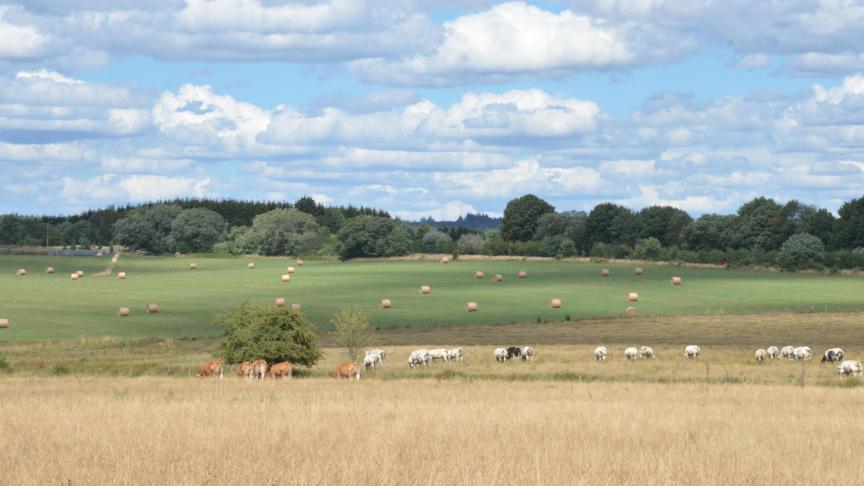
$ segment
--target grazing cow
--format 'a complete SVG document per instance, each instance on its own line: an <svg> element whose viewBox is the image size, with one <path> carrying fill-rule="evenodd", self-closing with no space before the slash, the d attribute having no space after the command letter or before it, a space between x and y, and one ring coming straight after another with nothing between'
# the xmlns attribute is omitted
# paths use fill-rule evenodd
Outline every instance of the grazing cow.
<svg viewBox="0 0 864 486"><path fill-rule="evenodd" d="M496 348L494 353L496 361L501 362L503 362L507 360L507 354L508 356L507 349L505 348Z"/></svg>
<svg viewBox="0 0 864 486"><path fill-rule="evenodd" d="M793 346L784 346L780 351L780 358L794 359L793 355L795 347Z"/></svg>
<svg viewBox="0 0 864 486"><path fill-rule="evenodd" d="M449 357L448 350L443 348L439 348L435 349L427 350L431 357L432 361L442 360L446 363L449 363Z"/></svg>
<svg viewBox="0 0 864 486"><path fill-rule="evenodd" d="M624 354L625 359L629 360L633 360L637 359L639 353L638 352L637 348L633 347L628 347L630 348L625 349Z"/></svg>
<svg viewBox="0 0 864 486"><path fill-rule="evenodd" d="M654 352L652 348L647 346L642 346L640 349L640 357L646 359L653 359L656 357Z"/></svg>
<svg viewBox="0 0 864 486"><path fill-rule="evenodd" d="M522 348L521 358L524 360L528 360L529 361L533 359L535 353L533 348L529 346L525 346L527 347Z"/></svg>
<svg viewBox="0 0 864 486"><path fill-rule="evenodd" d="M846 360L841 363L838 367L838 374L841 376L860 376L864 375L864 366L861 361Z"/></svg>
<svg viewBox="0 0 864 486"><path fill-rule="evenodd" d="M290 362L287 361L275 364L270 367L267 373L267 378L273 378L292 379L293 371L293 366Z"/></svg>
<svg viewBox="0 0 864 486"><path fill-rule="evenodd" d="M425 349L420 349L411 352L408 359L408 363L412 369L416 366L422 364L424 368L428 367L428 363L430 362L432 358L429 352Z"/></svg>
<svg viewBox="0 0 864 486"><path fill-rule="evenodd" d="M607 348L604 346L600 346L595 349L594 354L594 360L597 361L602 361L606 359L608 354Z"/></svg>
<svg viewBox="0 0 864 486"><path fill-rule="evenodd" d="M447 352L449 361L457 361L462 362L464 355L464 350L461 348L455 348L453 349L448 349Z"/></svg>
<svg viewBox="0 0 864 486"><path fill-rule="evenodd" d="M370 350L366 351L366 356L370 355L375 356L378 363L383 363L384 360L386 356L384 350L380 349L372 349L374 350Z"/></svg>
<svg viewBox="0 0 864 486"><path fill-rule="evenodd" d="M257 379L264 380L267 374L268 366L267 362L263 359L259 359L252 362L251 369L251 378Z"/></svg>
<svg viewBox="0 0 864 486"><path fill-rule="evenodd" d="M252 362L248 361L244 361L237 364L235 368L235 372L238 377L249 378L251 377L252 367Z"/></svg>
<svg viewBox="0 0 864 486"><path fill-rule="evenodd" d="M201 370L196 376L200 378L217 377L217 376L221 379L223 378L224 366L222 361L218 359L214 359L209 361L203 366Z"/></svg>
<svg viewBox="0 0 864 486"><path fill-rule="evenodd" d="M832 348L825 351L821 360L821 363L836 362L844 361L845 355L844 351L840 348Z"/></svg>
<svg viewBox="0 0 864 486"><path fill-rule="evenodd" d="M774 359L779 358L780 354L780 349L776 346L771 346L767 348L767 355L769 359Z"/></svg>
<svg viewBox="0 0 864 486"><path fill-rule="evenodd" d="M806 360L808 361L812 359L812 352L810 347L804 346L796 347L793 351L793 360Z"/></svg>
<svg viewBox="0 0 864 486"><path fill-rule="evenodd" d="M356 363L352 362L346 362L336 367L334 375L336 379L341 381L343 378L348 379L355 379L360 382L360 367Z"/></svg>
<svg viewBox="0 0 864 486"><path fill-rule="evenodd" d="M378 365L383 363L385 355L384 351L379 349L375 349L366 352L364 359L364 367L367 369L374 369Z"/></svg>
<svg viewBox="0 0 864 486"><path fill-rule="evenodd" d="M684 350L684 357L689 359L694 358L698 358L701 352L701 348L697 345L687 345Z"/></svg>
<svg viewBox="0 0 864 486"><path fill-rule="evenodd" d="M764 361L768 356L768 352L764 349L760 348L755 351L754 356L755 360L760 363L764 362Z"/></svg>
<svg viewBox="0 0 864 486"><path fill-rule="evenodd" d="M521 348L513 346L507 348L507 359L521 358L522 356L522 352Z"/></svg>

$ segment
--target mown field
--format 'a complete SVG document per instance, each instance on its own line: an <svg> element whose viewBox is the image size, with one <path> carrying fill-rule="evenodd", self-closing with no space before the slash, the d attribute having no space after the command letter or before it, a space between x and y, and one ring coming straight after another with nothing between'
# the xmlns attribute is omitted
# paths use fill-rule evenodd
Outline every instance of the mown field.
<svg viewBox="0 0 864 486"><path fill-rule="evenodd" d="M122 257L114 272L127 271L129 279L121 281L112 276L92 276L108 266L108 258L1 256L0 261L0 317L11 319L11 328L0 331L0 341L10 342L112 337L131 339L154 337L205 337L220 333L211 323L213 315L247 301L270 304L277 296L302 305L304 313L323 330L328 330L331 316L347 306L358 306L372 312L372 326L383 329L571 321L622 316L628 304L627 292L638 292L640 301L634 304L641 318L674 315L715 315L788 312L843 312L864 310L864 279L844 276L802 275L644 265L645 275L633 276L633 265L504 261L457 261L444 266L434 261L389 261L344 263L329 261L309 261L293 275L290 283L281 283L280 277L293 260L274 258L197 258L199 270L189 271L190 258ZM394 308L380 311L376 305L381 298L390 298ZM132 317L118 318L115 314L122 305L132 308ZM157 303L162 311L156 315L145 315L146 304ZM468 300L479 303L479 312L469 313L464 310ZM684 285L675 288L669 284L673 274L683 277ZM68 274L79 269L85 272L83 280L71 281ZM548 305L551 298L561 298L563 307L554 311ZM430 296L418 293L422 283L433 287ZM17 268L26 268L30 274L20 279L14 275ZM502 283L491 282L490 277L497 272L506 277ZM612 275L606 279L598 275L601 268L611 268ZM474 280L475 270L485 271L486 280ZM41 272L47 266L54 266L56 273L48 276ZM517 271L528 271L527 279L516 279ZM257 269L247 270L246 262L255 261Z"/></svg>

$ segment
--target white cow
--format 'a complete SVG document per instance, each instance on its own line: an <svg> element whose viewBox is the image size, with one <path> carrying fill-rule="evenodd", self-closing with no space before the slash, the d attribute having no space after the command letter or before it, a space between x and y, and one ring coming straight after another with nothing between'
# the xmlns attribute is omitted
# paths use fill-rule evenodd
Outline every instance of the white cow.
<svg viewBox="0 0 864 486"><path fill-rule="evenodd" d="M776 346L771 346L767 348L767 355L769 359L775 359L780 357L780 349Z"/></svg>
<svg viewBox="0 0 864 486"><path fill-rule="evenodd" d="M436 349L427 350L430 355L432 360L433 361L442 360L446 363L449 363L449 357L448 350L444 348L438 348Z"/></svg>
<svg viewBox="0 0 864 486"><path fill-rule="evenodd" d="M522 349L521 359L529 361L533 359L535 353L532 347L528 346L527 346L523 348Z"/></svg>
<svg viewBox="0 0 864 486"><path fill-rule="evenodd" d="M431 356L428 350L424 349L420 349L411 352L408 359L408 363L412 369L417 366L422 364L425 369L431 360Z"/></svg>
<svg viewBox="0 0 864 486"><path fill-rule="evenodd" d="M780 351L780 357L783 358L794 359L793 355L795 347L793 346L784 346Z"/></svg>
<svg viewBox="0 0 864 486"><path fill-rule="evenodd" d="M625 359L630 360L634 360L638 358L639 353L636 347L630 347L625 349L624 354Z"/></svg>
<svg viewBox="0 0 864 486"><path fill-rule="evenodd" d="M844 351L840 348L832 348L825 351L821 360L821 363L834 362L839 362L844 360L845 356Z"/></svg>
<svg viewBox="0 0 864 486"><path fill-rule="evenodd" d="M378 365L383 363L385 356L384 350L379 349L366 351L364 359L364 364L365 368L370 369L374 369Z"/></svg>
<svg viewBox="0 0 864 486"><path fill-rule="evenodd" d="M805 346L796 347L793 351L793 360L806 360L808 361L812 359L812 351L810 347Z"/></svg>
<svg viewBox="0 0 864 486"><path fill-rule="evenodd" d="M461 348L456 348L452 349L448 349L447 352L449 361L459 361L459 362L463 361L464 354L464 350Z"/></svg>
<svg viewBox="0 0 864 486"><path fill-rule="evenodd" d="M687 345L684 350L684 357L689 358L687 359L694 358L698 358L701 352L701 348L697 345Z"/></svg>
<svg viewBox="0 0 864 486"><path fill-rule="evenodd" d="M652 348L647 346L642 346L640 349L640 357L646 359L653 359L656 357L654 352Z"/></svg>
<svg viewBox="0 0 864 486"><path fill-rule="evenodd" d="M755 351L754 356L757 362L761 363L762 362L768 357L768 353L769 352L764 349L760 348Z"/></svg>
<svg viewBox="0 0 864 486"><path fill-rule="evenodd" d="M864 366L861 361L845 360L838 367L838 374L842 376L860 376L864 375Z"/></svg>
<svg viewBox="0 0 864 486"><path fill-rule="evenodd" d="M505 348L496 348L494 352L496 361L503 362L507 360L507 349Z"/></svg>
<svg viewBox="0 0 864 486"><path fill-rule="evenodd" d="M601 361L606 359L608 354L607 348L604 346L600 346L595 349L594 354L594 360L597 361Z"/></svg>

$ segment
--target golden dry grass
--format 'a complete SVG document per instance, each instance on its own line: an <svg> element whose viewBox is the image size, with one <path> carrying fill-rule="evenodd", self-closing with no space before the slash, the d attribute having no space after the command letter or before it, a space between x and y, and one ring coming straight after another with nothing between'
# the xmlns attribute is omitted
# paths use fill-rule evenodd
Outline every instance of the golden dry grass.
<svg viewBox="0 0 864 486"><path fill-rule="evenodd" d="M207 381L171 378L8 378L0 381L0 434L5 445L0 460L3 484L345 484L415 485L450 484L840 484L864 477L864 423L861 419L864 390L755 386L472 382L362 381L358 384L321 379L252 383L237 379Z"/></svg>

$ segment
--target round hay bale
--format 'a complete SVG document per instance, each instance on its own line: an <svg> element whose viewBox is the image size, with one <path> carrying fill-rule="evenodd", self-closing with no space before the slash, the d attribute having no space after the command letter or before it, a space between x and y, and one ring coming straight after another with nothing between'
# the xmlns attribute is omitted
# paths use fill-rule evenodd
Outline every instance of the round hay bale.
<svg viewBox="0 0 864 486"><path fill-rule="evenodd" d="M190 271L191 270L196 270L198 267L197 263L193 262L189 264Z"/></svg>
<svg viewBox="0 0 864 486"><path fill-rule="evenodd" d="M300 311L302 308L301 304L296 303L292 303L294 304L291 304L291 309L294 311Z"/></svg>
<svg viewBox="0 0 864 486"><path fill-rule="evenodd" d="M503 280L503 276L500 274L495 274L492 279L493 281L498 282L502 282Z"/></svg>
<svg viewBox="0 0 864 486"><path fill-rule="evenodd" d="M79 276L79 277L83 277L85 273L82 271L80 270L76 272Z"/></svg>
<svg viewBox="0 0 864 486"><path fill-rule="evenodd" d="M250 262L247 264L247 268L250 269L250 270L255 268L255 264L254 262Z"/></svg>
<svg viewBox="0 0 864 486"><path fill-rule="evenodd" d="M0 319L0 328L4 328L4 329L9 327L9 320L4 318L2 319Z"/></svg>
<svg viewBox="0 0 864 486"><path fill-rule="evenodd" d="M47 274L51 274L55 273L55 271L54 267L48 266L47 268L46 266L44 273Z"/></svg>
<svg viewBox="0 0 864 486"><path fill-rule="evenodd" d="M448 256L442 256L439 263L446 264L450 263L450 257Z"/></svg>
<svg viewBox="0 0 864 486"><path fill-rule="evenodd" d="M671 280L671 284L674 285L682 285L683 281L683 280L681 277L677 276L673 276Z"/></svg>
<svg viewBox="0 0 864 486"><path fill-rule="evenodd" d="M427 285L421 285L420 289L420 293L424 295L432 293L431 292L431 287Z"/></svg>
<svg viewBox="0 0 864 486"><path fill-rule="evenodd" d="M600 274L601 276L606 277L610 276L610 270L605 268L603 269L601 269Z"/></svg>
<svg viewBox="0 0 864 486"><path fill-rule="evenodd" d="M102 251L97 251L95 256L98 258L102 258L104 255Z"/></svg>
<svg viewBox="0 0 864 486"><path fill-rule="evenodd" d="M523 271L519 271L517 275L518 278L523 279L527 277L527 272Z"/></svg>
<svg viewBox="0 0 864 486"><path fill-rule="evenodd" d="M278 307L285 307L286 303L285 299L283 298L276 298L275 301L275 305Z"/></svg>
<svg viewBox="0 0 864 486"><path fill-rule="evenodd" d="M303 266L304 264L304 260L302 259L297 259L296 261L296 265L299 266Z"/></svg>
<svg viewBox="0 0 864 486"><path fill-rule="evenodd" d="M127 275L126 272L120 272L117 274L117 278L122 280L126 279Z"/></svg>
<svg viewBox="0 0 864 486"><path fill-rule="evenodd" d="M148 304L146 308L146 313L151 314L159 313L160 309L158 305L156 304Z"/></svg>
<svg viewBox="0 0 864 486"><path fill-rule="evenodd" d="M560 309L562 304L560 299L558 299L552 298L550 302L550 307L553 309Z"/></svg>
<svg viewBox="0 0 864 486"><path fill-rule="evenodd" d="M291 274L295 273L295 267L287 267L286 273Z"/></svg>
<svg viewBox="0 0 864 486"><path fill-rule="evenodd" d="M478 311L478 304L475 302L468 302L466 308L468 312L474 312Z"/></svg>
<svg viewBox="0 0 864 486"><path fill-rule="evenodd" d="M120 307L117 313L118 317L126 317L130 316L131 313L129 308L127 307Z"/></svg>
<svg viewBox="0 0 864 486"><path fill-rule="evenodd" d="M628 317L632 317L636 316L637 312L636 308L631 306L626 308L626 314Z"/></svg>
<svg viewBox="0 0 864 486"><path fill-rule="evenodd" d="M286 283L290 282L290 275L288 274L283 274L281 278L282 283Z"/></svg>
<svg viewBox="0 0 864 486"><path fill-rule="evenodd" d="M484 272L480 271L476 271L474 275L474 278L477 279L484 279L485 277L485 276Z"/></svg>
<svg viewBox="0 0 864 486"><path fill-rule="evenodd" d="M16 276L21 277L28 275L26 269L21 268L23 269L18 269L16 272Z"/></svg>
<svg viewBox="0 0 864 486"><path fill-rule="evenodd" d="M634 292L630 292L629 294L628 292L628 301L631 302L637 302L638 300L638 294Z"/></svg>
<svg viewBox="0 0 864 486"><path fill-rule="evenodd" d="M639 276L643 275L643 269L640 267L636 267L633 272L633 273L635 276Z"/></svg>
<svg viewBox="0 0 864 486"><path fill-rule="evenodd" d="M379 308L384 309L388 309L392 307L392 302L388 299L381 299L379 303Z"/></svg>
<svg viewBox="0 0 864 486"><path fill-rule="evenodd" d="M69 275L72 280L78 280L80 277L81 276L77 273L73 273Z"/></svg>

